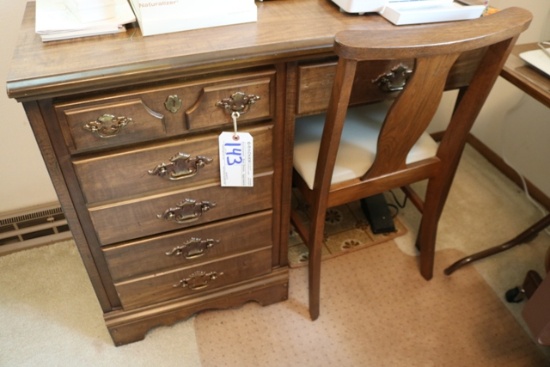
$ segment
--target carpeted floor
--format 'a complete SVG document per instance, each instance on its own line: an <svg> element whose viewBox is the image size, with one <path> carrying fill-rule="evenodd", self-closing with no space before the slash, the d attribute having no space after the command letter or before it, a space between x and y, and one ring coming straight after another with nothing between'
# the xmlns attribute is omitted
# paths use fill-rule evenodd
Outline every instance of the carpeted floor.
<svg viewBox="0 0 550 367"><path fill-rule="evenodd" d="M254 303L237 309L204 313L197 316L195 322L196 335L203 367L236 366L250 367L257 366L361 366L365 367L420 366L544 366L544 357L494 293L474 268L465 269L459 277L438 277L427 283L418 273L417 258L405 254L391 241L343 256L330 259L323 263L321 306L321 317L313 323L309 318L307 306L307 277L305 268L291 270L290 294L288 302L263 308ZM462 254L455 250L444 250L438 253L439 264L447 263ZM435 271L441 273L443 269L440 264Z"/></svg>
<svg viewBox="0 0 550 367"><path fill-rule="evenodd" d="M464 254L506 241L542 216L520 190L471 149L466 149L440 225L436 258L437 270L432 282L421 281L416 268L414 237L419 215L411 205L400 211L399 218L407 232L388 243L384 243L328 260L323 268L323 296L320 319L313 323L308 319L305 297L305 267L291 269L291 297L288 301L263 308L251 303L233 310L203 313L169 327L151 330L143 341L115 348L103 323L102 313L73 243L71 241L0 257L0 366L160 366L208 366L223 360L220 365L243 366L254 356L253 366L286 365L319 366L333 362L343 366L389 365L393 367L426 366L488 366L493 360L503 366L545 366L540 353L544 352L550 362L549 349L536 346L525 329L520 314L523 304L508 304L502 300L504 291L521 283L527 270L533 268L542 274L544 253L550 244L550 235L542 234L530 243L457 271L449 278L440 271ZM473 353L482 353L481 362L472 359ZM334 349L341 360L332 359ZM351 323L345 319L354 312ZM447 364L435 363L445 359Z"/></svg>

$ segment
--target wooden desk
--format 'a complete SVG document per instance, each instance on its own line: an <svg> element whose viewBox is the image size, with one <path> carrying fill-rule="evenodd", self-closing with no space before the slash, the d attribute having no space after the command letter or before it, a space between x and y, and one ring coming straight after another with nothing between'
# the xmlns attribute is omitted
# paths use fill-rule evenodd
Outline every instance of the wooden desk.
<svg viewBox="0 0 550 367"><path fill-rule="evenodd" d="M28 4L7 82L7 94L23 104L73 235L104 314L106 324L116 345L140 340L152 326L167 325L205 309L233 307L252 300L267 304L287 299L288 291L287 249L291 184L293 123L296 116L322 111L328 102L334 69L333 36L344 29L389 29L393 26L378 15L345 15L328 0L258 1L258 22L146 37L142 37L138 28L122 34L44 44L34 32L34 3ZM233 99L235 109L245 99L256 101L239 120L239 131L249 131L255 138L254 188L220 188L217 138L222 130L232 131L231 117L219 102ZM458 88L469 79L478 53L460 58L447 88ZM357 103L379 100L387 96L374 87L353 94ZM379 62L368 69L371 80L392 66Z"/></svg>
<svg viewBox="0 0 550 367"><path fill-rule="evenodd" d="M546 106L550 108L550 78L527 64L519 57L519 54L526 51L537 49L536 43L529 43L515 46L500 74L505 79ZM463 266L504 251L514 247L520 244L528 242L537 236L539 232L543 230L550 225L550 213L538 221L521 233L509 241L502 244L465 257L457 261L444 270L445 274L449 275ZM550 268L550 255L548 254L546 262L547 269Z"/></svg>
<svg viewBox="0 0 550 367"><path fill-rule="evenodd" d="M550 108L550 77L528 65L519 57L519 54L526 51L537 49L538 47L535 42L528 44L523 44L515 46L504 67L500 75L514 85L543 104Z"/></svg>

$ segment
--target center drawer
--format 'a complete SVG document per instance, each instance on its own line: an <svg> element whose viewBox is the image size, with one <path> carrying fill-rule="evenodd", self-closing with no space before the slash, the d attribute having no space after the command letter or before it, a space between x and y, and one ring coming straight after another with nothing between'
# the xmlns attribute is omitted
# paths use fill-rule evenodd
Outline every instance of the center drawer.
<svg viewBox="0 0 550 367"><path fill-rule="evenodd" d="M73 162L77 176L88 204L92 204L110 200L134 197L148 193L187 187L205 181L219 181L220 170L219 161L218 133L203 135L188 139L180 139L173 142L141 148L130 149L113 154L109 154L83 159L78 159ZM260 127L249 128L245 130L252 135L254 140L254 171L259 172L267 170L273 167L272 151L272 125L265 125Z"/></svg>
<svg viewBox="0 0 550 367"><path fill-rule="evenodd" d="M132 239L185 228L218 220L260 211L272 208L273 171L256 174L253 187L221 187L218 181L170 192L90 208L89 212L97 234L103 245L111 244ZM171 213L190 212L190 215L181 218L176 214Z"/></svg>
<svg viewBox="0 0 550 367"><path fill-rule="evenodd" d="M326 111L329 102L332 89L333 81L336 70L336 62L327 62L327 63L304 65L299 66L298 71L298 85L296 111L297 115L303 115L319 113ZM381 90L374 81L380 76L389 72L401 62L379 61L371 61L359 64L357 73L350 99L350 104L361 104L379 101L389 98L393 94ZM402 62L410 68L413 64L412 61Z"/></svg>
<svg viewBox="0 0 550 367"><path fill-rule="evenodd" d="M326 111L331 96L333 81L336 71L337 61L325 61L312 64L303 64L298 67L298 81L296 107L296 115L302 115L316 114ZM414 71L415 60L411 59L398 61L378 60L363 61L359 63L349 104L355 105L375 102L390 98L395 98L399 90L392 92L378 85L379 78L383 76L393 78L395 70L402 66ZM467 52L461 55L455 63L446 83L445 90L460 88L468 85L485 50L481 49Z"/></svg>

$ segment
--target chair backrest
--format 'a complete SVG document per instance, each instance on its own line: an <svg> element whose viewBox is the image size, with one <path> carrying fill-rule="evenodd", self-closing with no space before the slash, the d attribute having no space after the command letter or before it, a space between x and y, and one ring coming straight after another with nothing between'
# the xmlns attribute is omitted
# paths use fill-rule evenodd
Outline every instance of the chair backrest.
<svg viewBox="0 0 550 367"><path fill-rule="evenodd" d="M329 106L317 166L326 167L316 172L315 185L317 190L328 192L336 155L356 72L360 61L373 60L414 60L414 68L403 89L397 97L389 111L380 132L375 161L362 179L390 175L396 171L407 170L406 158L410 150L432 120L441 99L450 71L461 54L482 49L480 60L469 83L461 88L455 110L437 153L438 159L446 158L451 151L454 158L456 150L461 150L458 159L464 147L454 145L465 140L501 69L519 34L528 27L532 17L528 11L518 8L509 8L492 15L469 21L434 24L397 28L390 31L364 30L349 30L338 33L335 38L335 51L339 58L332 94Z"/></svg>

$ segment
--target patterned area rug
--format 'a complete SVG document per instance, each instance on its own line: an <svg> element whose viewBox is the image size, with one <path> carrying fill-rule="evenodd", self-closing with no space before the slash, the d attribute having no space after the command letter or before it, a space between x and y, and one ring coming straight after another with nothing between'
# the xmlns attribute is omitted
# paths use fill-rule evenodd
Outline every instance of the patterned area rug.
<svg viewBox="0 0 550 367"><path fill-rule="evenodd" d="M407 233L407 229L401 222L398 217L394 216L394 224L397 231L383 234L374 234L364 213L361 208L360 202L352 202L352 203L328 209L326 216L325 237L323 251L323 260L345 254L354 251L359 250L391 240ZM294 230L292 230L289 241L289 249L288 254L290 267L294 268L307 265L308 257L308 249L299 234ZM293 196L293 207L298 206L299 210L307 218L307 208L297 195ZM387 201L391 203L388 197ZM397 208L393 211L397 212Z"/></svg>

